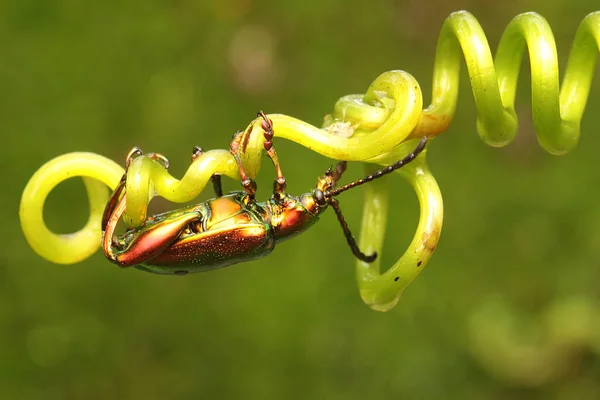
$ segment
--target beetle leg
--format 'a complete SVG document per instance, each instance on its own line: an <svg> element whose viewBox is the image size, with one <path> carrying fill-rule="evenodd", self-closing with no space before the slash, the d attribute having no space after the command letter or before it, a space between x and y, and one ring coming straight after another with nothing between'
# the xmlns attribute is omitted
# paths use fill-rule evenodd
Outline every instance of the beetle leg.
<svg viewBox="0 0 600 400"><path fill-rule="evenodd" d="M115 189L105 208L103 215L101 227L103 233L106 229L111 216L114 212L116 208L120 198L125 189L126 184L127 170L135 157L143 155L142 150L138 147L133 147L126 156L125 167L126 170L120 181L118 185ZM167 168L168 166L168 159L167 161Z"/></svg>
<svg viewBox="0 0 600 400"><path fill-rule="evenodd" d="M159 163L166 169L168 170L168 169L170 165L169 161L164 155L157 153L148 153L146 156Z"/></svg>
<svg viewBox="0 0 600 400"><path fill-rule="evenodd" d="M115 249L116 240L115 239L115 231L119 221L126 208L126 195L125 197L127 172L134 158L143 154L140 148L134 147L127 155L125 164L126 170L119 183L108 202L104 211L101 225L102 233L102 247L107 258L116 263L123 266L120 261L121 255L115 252L115 250L120 251L120 249ZM150 153L146 156L160 163L168 170L169 162L165 156L157 153Z"/></svg>
<svg viewBox="0 0 600 400"><path fill-rule="evenodd" d="M336 166L335 170L332 173L332 177L334 184L338 182L340 178L341 178L347 167L347 162L345 161L340 161Z"/></svg>
<svg viewBox="0 0 600 400"><path fill-rule="evenodd" d="M102 247L107 258L116 263L116 258L113 246L114 244L114 233L119 220L125 210L126 204L125 200L126 198L124 194L126 186L127 171L134 158L143 154L142 150L138 147L133 147L127 155L125 163L125 172L105 208L101 225L102 233Z"/></svg>
<svg viewBox="0 0 600 400"><path fill-rule="evenodd" d="M126 171L135 157L143 155L143 154L142 150L138 147L133 147L130 151L126 157L125 167Z"/></svg>
<svg viewBox="0 0 600 400"><path fill-rule="evenodd" d="M117 265L124 267L141 264L159 255L175 242L183 231L188 228L190 223L200 218L198 212L189 212L154 225L150 228L142 231L124 248L117 247L117 243L115 239L115 231L118 223L122 215L126 208L126 196L119 197L122 193L125 185L125 181L123 178L107 208L111 211L104 216L102 245L106 257Z"/></svg>
<svg viewBox="0 0 600 400"><path fill-rule="evenodd" d="M262 110L257 115L263 119L260 127L263 129L265 138L264 147L276 170L277 178L273 184L273 192L276 198L279 199L283 198L286 186L286 180L282 172L278 158L272 142L274 135L273 128L273 124L271 120L269 120Z"/></svg>
<svg viewBox="0 0 600 400"><path fill-rule="evenodd" d="M114 246L115 245L114 234L118 223L126 207L126 197L124 194L119 200L118 198L121 194L125 186L125 179L123 178L115 193L109 202L103 219L102 228L102 245L105 256L114 263L117 263L117 257ZM110 213L108 212L110 208Z"/></svg>
<svg viewBox="0 0 600 400"><path fill-rule="evenodd" d="M223 192L221 178L221 174L214 174L210 177L213 187L214 191L217 197L223 197ZM204 154L204 150L199 146L195 146L193 149L193 153L191 158L193 163L197 159L203 154Z"/></svg>
<svg viewBox="0 0 600 400"><path fill-rule="evenodd" d="M151 159L158 162L166 169L168 169L170 164L168 159L164 155L157 153L148 153L146 156ZM127 170L134 158L143 155L142 150L137 146L132 148L126 157L125 168Z"/></svg>
<svg viewBox="0 0 600 400"><path fill-rule="evenodd" d="M244 143L241 141L251 133L248 131L246 136L245 136L243 131L239 131L234 135L230 145L230 152L233 156L238 166L242 186L248 195L249 200L254 200L257 187L256 182L247 175L243 167L242 161L240 155L240 151L242 151L247 143Z"/></svg>
<svg viewBox="0 0 600 400"><path fill-rule="evenodd" d="M213 189L217 197L222 197L223 195L222 183L220 174L213 174L211 177L211 181L213 185Z"/></svg>
<svg viewBox="0 0 600 400"><path fill-rule="evenodd" d="M126 178L126 174L124 174L121 179L118 185L114 191L110 199L105 208L103 215L101 227L103 233L105 231L110 218L115 211L116 208L121 196L125 189Z"/></svg>

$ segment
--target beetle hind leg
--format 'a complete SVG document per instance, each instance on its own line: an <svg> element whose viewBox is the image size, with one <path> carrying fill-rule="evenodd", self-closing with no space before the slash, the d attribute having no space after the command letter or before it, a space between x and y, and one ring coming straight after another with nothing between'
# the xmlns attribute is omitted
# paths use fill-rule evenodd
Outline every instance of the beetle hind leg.
<svg viewBox="0 0 600 400"><path fill-rule="evenodd" d="M106 229L111 216L114 212L125 189L126 178L126 174L124 174L121 179L117 187L113 192L105 208L103 215L101 227L103 233Z"/></svg>
<svg viewBox="0 0 600 400"><path fill-rule="evenodd" d="M125 174L106 207L102 223L102 246L105 256L111 261L118 264L117 255L120 250L115 239L115 231L118 223L126 207L126 198L124 194L125 184L125 179L126 175Z"/></svg>
<svg viewBox="0 0 600 400"><path fill-rule="evenodd" d="M198 212L188 212L174 218L150 225L124 241L116 239L115 234L116 228L126 208L126 196L124 195L125 179L123 179L108 204L103 220L102 231L102 245L105 256L112 262L122 267L138 265L148 261L162 253L177 240L186 229L196 228L195 224L201 219Z"/></svg>
<svg viewBox="0 0 600 400"><path fill-rule="evenodd" d="M127 172L131 164L136 157L143 155L142 150L138 147L134 147L127 155L125 163L125 172L110 198L105 208L103 215L101 224L102 236L102 246L105 256L111 261L121 266L128 266L119 261L123 254L123 246L121 241L116 239L115 232L118 224L122 216L126 209L126 190ZM168 159L163 155L156 153L148 153L147 157L159 163L168 170L169 164Z"/></svg>
<svg viewBox="0 0 600 400"><path fill-rule="evenodd" d="M213 187L214 191L217 197L222 197L223 195L222 183L220 174L214 174L210 177ZM191 158L193 163L197 159L203 154L204 154L204 150L199 146L195 146L193 149L193 153Z"/></svg>

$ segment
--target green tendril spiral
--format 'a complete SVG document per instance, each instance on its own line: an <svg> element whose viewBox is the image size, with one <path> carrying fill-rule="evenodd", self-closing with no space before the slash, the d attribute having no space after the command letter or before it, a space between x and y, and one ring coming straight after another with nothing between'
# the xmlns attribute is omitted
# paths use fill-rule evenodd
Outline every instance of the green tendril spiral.
<svg viewBox="0 0 600 400"><path fill-rule="evenodd" d="M274 114L267 116L272 120L276 137L290 140L331 159L364 162L366 171L395 162L410 152L421 136L433 137L447 130L455 112L458 94L461 53L465 60L478 113L477 129L483 141L492 146L505 146L515 138L518 126L514 105L518 75L524 51L528 49L531 66L532 102L534 125L541 146L551 154L564 154L576 146L580 132L580 123L588 97L600 43L600 12L589 14L582 22L575 37L560 91L557 53L553 34L546 20L534 13L525 13L514 18L504 31L494 60L482 27L470 13L462 11L449 15L442 28L436 51L431 105L424 109L422 93L418 82L408 73L401 71L384 72L372 83L365 94L343 96L320 128L286 115ZM100 242L100 214L107 200L106 190L102 191L95 179L114 189L124 171L108 159L95 155L73 153L58 157L40 168L28 183L23 195L20 212L23 231L32 248L51 262L68 264L78 262L95 252ZM373 309L383 311L391 309L397 302L402 292L425 267L439 241L443 217L442 199L437 183L428 169L425 151L415 162L397 171L413 186L419 200L421 215L413 240L406 251L392 267L381 273L379 259L371 264L358 262L356 271L361 297ZM128 171L124 220L132 227L139 226L147 217L147 206L153 196L160 196L177 203L187 202L195 198L204 188L212 175L216 173L240 179L232 154L223 150L213 150L205 153L195 160L181 180L176 179L158 162L147 156L140 156L133 160ZM56 235L46 228L42 215L44 202L51 189L64 180L76 176L85 177L92 212L87 226L73 235ZM359 241L362 251L381 253L387 219L388 178L366 184L363 222ZM264 137L260 122L257 118L245 130L247 145L240 154L246 171L253 178L259 173Z"/></svg>

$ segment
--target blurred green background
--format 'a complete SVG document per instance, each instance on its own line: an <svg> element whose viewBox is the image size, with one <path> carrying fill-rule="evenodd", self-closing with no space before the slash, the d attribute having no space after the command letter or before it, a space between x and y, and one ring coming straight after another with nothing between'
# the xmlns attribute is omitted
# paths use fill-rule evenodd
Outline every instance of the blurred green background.
<svg viewBox="0 0 600 400"><path fill-rule="evenodd" d="M174 176L181 176L188 166L192 147L226 148L234 131L245 127L259 109L291 115L319 125L341 95L364 92L376 75L391 69L405 69L420 81L428 103L437 34L447 14L460 8L473 12L485 29L494 50L505 24L518 13L534 10L545 16L553 27L563 68L575 30L586 14L600 7L596 1L355 1L329 0L293 2L240 0L109 1L37 0L4 0L0 2L0 138L5 152L0 161L4 184L0 198L4 219L0 229L0 399L326 398L600 399L600 309L597 305L600 279L600 176L598 172L600 80L594 81L578 148L564 157L549 156L538 145L532 128L528 66L525 57L517 102L521 124L517 141L503 150L482 144L475 131L476 113L464 69L458 109L453 125L431 146L428 159L444 195L446 216L441 242L431 262L390 313L373 312L360 301L354 279L354 261L332 212L302 237L280 245L269 258L213 272L178 278L117 269L100 254L76 266L55 266L38 257L27 245L18 223L19 196L31 174L48 159L72 151L93 151L121 162L132 145L168 155ZM383 265L391 265L411 239L418 217L417 201L405 181L394 177L396 206L391 212ZM60 185L49 198L45 215L50 228L65 233L78 229L87 218L87 201L80 179ZM309 189L330 161L282 139L276 144L292 194ZM358 232L362 199L359 189L340 198L350 226ZM260 197L268 198L273 174L266 156L258 182ZM361 175L361 166L351 164L348 179ZM240 184L226 179L225 189L238 189ZM156 209L173 207L158 201Z"/></svg>

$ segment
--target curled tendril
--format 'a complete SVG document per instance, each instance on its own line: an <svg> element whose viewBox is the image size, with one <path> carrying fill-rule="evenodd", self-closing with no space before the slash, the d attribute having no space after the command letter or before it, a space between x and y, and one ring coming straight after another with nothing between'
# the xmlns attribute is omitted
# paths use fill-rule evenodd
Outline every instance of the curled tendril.
<svg viewBox="0 0 600 400"><path fill-rule="evenodd" d="M82 261L98 250L101 238L101 228L102 214L109 197L107 186L111 188L116 187L124 172L123 168L111 160L93 153L81 153L68 154L57 157L43 165L31 178L24 190L20 206L20 220L23 231L31 247L41 256L53 262L61 264L70 264ZM43 214L44 202L54 187L66 180L75 177L82 177L88 194L90 209L90 215L87 223L80 231L70 234L58 235L50 231L44 223Z"/></svg>
<svg viewBox="0 0 600 400"><path fill-rule="evenodd" d="M523 53L527 46L531 63L533 119L540 144L551 154L565 154L578 143L580 123L588 96L600 42L600 12L590 14L582 21L575 38L560 93L556 47L550 27L542 17L534 13L522 14L513 19L504 32L494 61L483 30L475 18L466 11L452 13L443 25L437 46L433 82L432 102L425 110L419 83L409 74L402 71L391 71L382 74L372 83L365 94L344 96L339 100L321 128L285 115L273 114L268 116L273 122L276 137L291 140L324 156L339 160L364 162L367 172L380 165L388 165L410 152L417 139L423 136L433 137L448 129L456 108L461 52L465 59L478 112L477 129L484 142L492 146L505 146L514 139L518 125L514 104L518 74ZM378 260L370 264L357 262L357 278L362 299L374 310L387 311L396 304L400 295L426 265L438 242L442 227L443 209L440 191L426 164L424 152L415 162L398 171L413 187L420 202L421 215L413 241L399 260L383 274ZM43 203L50 189L68 177L84 176L98 179L112 188L117 184L117 171L110 160L95 156L97 161L112 171L111 179L100 180L79 155L75 153L60 157L43 166L31 179L24 193L21 208L21 222L27 239L38 253L54 262L71 263L79 261L92 251L70 257L73 246L97 249L99 242L99 218L93 214L87 226L73 237L55 235L45 227L42 216ZM161 164L146 155L134 159L128 171L125 220L131 227L139 226L146 218L147 206L153 195L161 196L174 202L189 202L202 191L213 173L240 179L233 157L226 151L214 150L197 157L181 180L174 178ZM362 228L359 242L363 250L381 252L386 223L388 186L386 178L365 186L365 202ZM264 139L259 120L254 120L245 131L241 156L248 176L258 175ZM106 198L95 193L96 186L86 184L92 210L105 206ZM98 224L91 224L92 218L98 219ZM82 243L85 236L90 242Z"/></svg>

